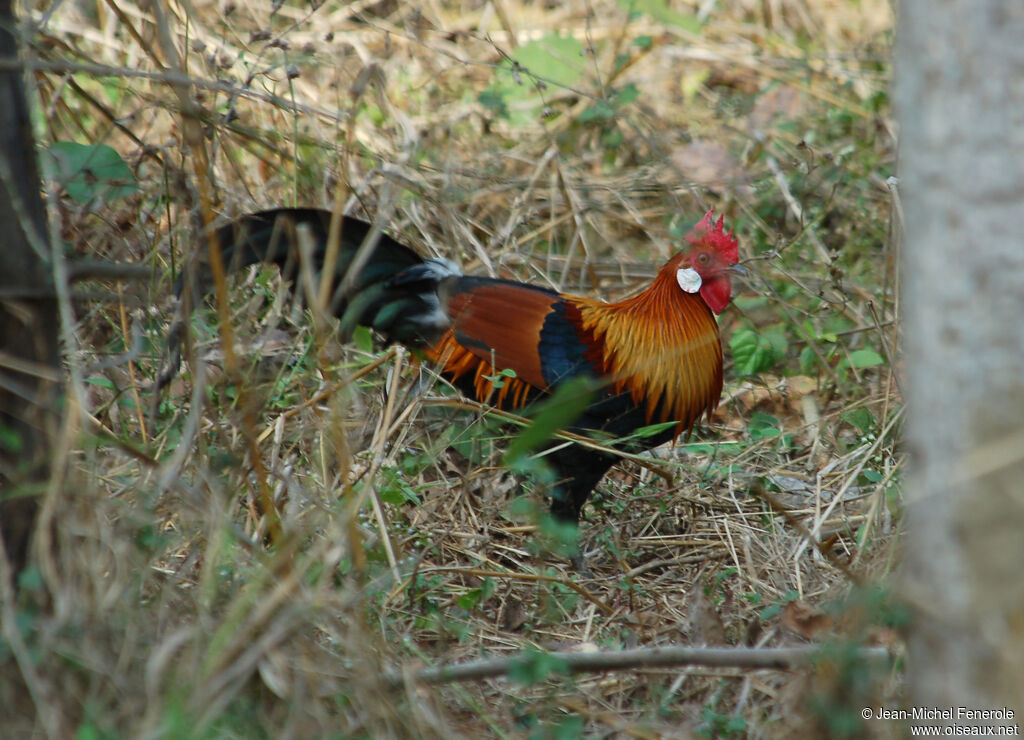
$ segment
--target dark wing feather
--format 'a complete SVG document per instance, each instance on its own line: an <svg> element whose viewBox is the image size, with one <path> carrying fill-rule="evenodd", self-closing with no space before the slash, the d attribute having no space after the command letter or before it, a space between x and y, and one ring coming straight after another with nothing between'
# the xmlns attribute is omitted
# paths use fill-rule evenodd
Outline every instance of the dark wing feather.
<svg viewBox="0 0 1024 740"><path fill-rule="evenodd" d="M542 359L542 367L546 384L550 388L554 388L562 381L582 375L597 377L603 358L603 343L596 339L592 333L584 329L579 308L571 299L560 297L547 316L541 329L538 353Z"/></svg>

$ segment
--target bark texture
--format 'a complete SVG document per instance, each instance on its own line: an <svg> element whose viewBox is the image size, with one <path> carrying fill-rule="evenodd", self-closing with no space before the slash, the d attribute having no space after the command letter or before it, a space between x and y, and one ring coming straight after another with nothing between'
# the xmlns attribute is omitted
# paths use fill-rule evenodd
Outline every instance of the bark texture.
<svg viewBox="0 0 1024 740"><path fill-rule="evenodd" d="M1024 2L992 0L902 0L898 25L895 99L900 125L900 178L906 225L903 302L909 415L906 437L912 465L907 490L907 536L903 589L918 610L911 632L909 669L914 705L930 707L1013 707L1020 723L1024 686L1024 244Z"/></svg>
<svg viewBox="0 0 1024 740"><path fill-rule="evenodd" d="M8 62L18 59L17 27L11 0L0 0L0 60L7 63L0 66L0 228L4 229L0 254L0 447L0 531L15 574L26 564L29 540L34 527L41 484L48 478L49 450L56 419L55 401L59 389L58 312L52 285L45 214L22 72Z"/></svg>

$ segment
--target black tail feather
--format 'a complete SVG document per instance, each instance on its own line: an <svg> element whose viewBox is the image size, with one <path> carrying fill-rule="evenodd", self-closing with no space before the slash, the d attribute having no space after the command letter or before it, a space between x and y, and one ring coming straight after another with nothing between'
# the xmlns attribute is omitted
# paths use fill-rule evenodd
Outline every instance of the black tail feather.
<svg viewBox="0 0 1024 740"><path fill-rule="evenodd" d="M298 226L308 227L313 243L312 265L317 275L328 269L333 276L331 312L342 319L342 333L349 334L358 324L380 331L386 340L417 346L434 343L447 326L447 320L440 310L436 292L440 281L458 272L448 261L422 258L415 251L384 234L379 234L366 255L358 275L347 275L361 248L371 234L372 225L359 219L343 217L337 259L332 266L325 265L332 213L326 210L307 208L279 208L248 214L217 230L216 237L226 271L232 272L260 263L279 265L283 278L294 281L300 264ZM200 266L195 271L195 288L187 292L193 297L183 296L186 275L179 276L174 292L184 300L168 338L168 359L158 381L158 387L163 387L177 373L184 323L198 299L212 291L212 277L208 267Z"/></svg>
<svg viewBox="0 0 1024 740"><path fill-rule="evenodd" d="M229 271L235 271L256 263L275 264L285 270L284 278L292 279L299 263L298 256L297 226L309 227L315 249L312 257L316 272L324 271L331 216L331 211L307 208L279 208L248 214L217 230L216 234L223 260ZM374 284L387 280L407 269L422 264L423 260L416 252L386 235L381 233L358 277L350 281L349 290L353 295ZM337 262L330 268L337 282L345 276L357 252L370 233L373 225L361 220L347 217L342 219Z"/></svg>

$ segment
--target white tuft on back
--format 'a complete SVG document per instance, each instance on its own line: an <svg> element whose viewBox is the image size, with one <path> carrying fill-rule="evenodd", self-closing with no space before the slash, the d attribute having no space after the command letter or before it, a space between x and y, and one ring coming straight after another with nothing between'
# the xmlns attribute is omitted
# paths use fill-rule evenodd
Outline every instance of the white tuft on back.
<svg viewBox="0 0 1024 740"><path fill-rule="evenodd" d="M423 265L431 276L439 281L445 278L458 276L462 275L461 269L452 261L446 258L428 258L424 260Z"/></svg>

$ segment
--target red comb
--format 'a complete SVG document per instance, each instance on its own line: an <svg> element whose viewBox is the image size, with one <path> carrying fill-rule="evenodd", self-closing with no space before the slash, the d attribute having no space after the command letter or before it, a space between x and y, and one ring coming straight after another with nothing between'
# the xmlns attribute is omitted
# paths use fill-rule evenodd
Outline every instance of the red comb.
<svg viewBox="0 0 1024 740"><path fill-rule="evenodd" d="M729 265L738 263L738 241L734 236L734 229L727 233L724 230L724 216L719 217L717 224L714 220L713 209L709 209L702 219L697 223L685 238L689 242L695 245L703 243L712 247L721 254Z"/></svg>

